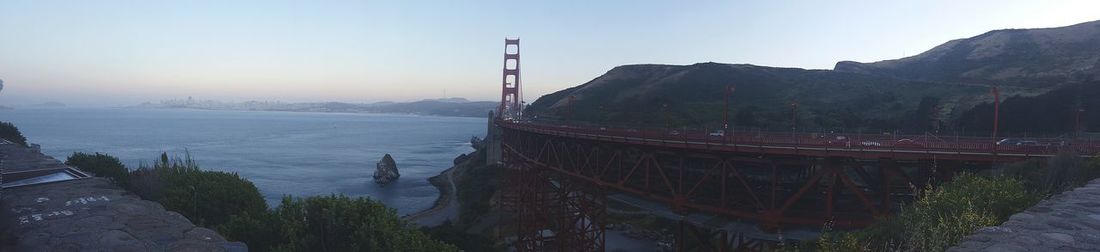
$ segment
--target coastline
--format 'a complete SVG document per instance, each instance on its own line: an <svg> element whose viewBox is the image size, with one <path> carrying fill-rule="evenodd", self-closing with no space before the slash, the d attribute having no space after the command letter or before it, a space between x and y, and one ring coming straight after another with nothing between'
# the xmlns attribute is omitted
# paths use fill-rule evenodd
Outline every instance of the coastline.
<svg viewBox="0 0 1100 252"><path fill-rule="evenodd" d="M440 192L439 196L434 202L432 206L428 208L402 217L404 219L410 222L415 222L424 226L434 226L432 225L423 225L417 221L434 216L451 206L451 201L456 200L455 193L452 189L454 187L452 174L458 165L455 165L445 170L439 174L428 178L429 183L436 187Z"/></svg>

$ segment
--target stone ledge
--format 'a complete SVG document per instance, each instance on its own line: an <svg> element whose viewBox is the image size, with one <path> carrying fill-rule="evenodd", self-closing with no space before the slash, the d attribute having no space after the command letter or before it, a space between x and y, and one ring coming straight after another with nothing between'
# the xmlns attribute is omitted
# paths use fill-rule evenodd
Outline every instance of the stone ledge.
<svg viewBox="0 0 1100 252"><path fill-rule="evenodd" d="M81 250L134 251L247 251L247 246L239 242L229 242L212 230L196 226L180 214L165 210L160 204L144 200L112 184L104 178L91 178L54 183L26 186L4 190L2 201L12 212L12 227L7 231L17 239L17 244L0 247L4 251L74 251Z"/></svg>

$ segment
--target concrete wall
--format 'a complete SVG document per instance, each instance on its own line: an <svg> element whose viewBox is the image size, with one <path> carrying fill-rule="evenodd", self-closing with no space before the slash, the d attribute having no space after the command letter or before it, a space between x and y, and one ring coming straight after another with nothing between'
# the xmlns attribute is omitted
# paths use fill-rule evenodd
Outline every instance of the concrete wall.
<svg viewBox="0 0 1100 252"><path fill-rule="evenodd" d="M497 164L502 161L501 136L500 130L495 123L495 115L491 110L488 117L487 132L485 142L487 151L486 156L486 164Z"/></svg>

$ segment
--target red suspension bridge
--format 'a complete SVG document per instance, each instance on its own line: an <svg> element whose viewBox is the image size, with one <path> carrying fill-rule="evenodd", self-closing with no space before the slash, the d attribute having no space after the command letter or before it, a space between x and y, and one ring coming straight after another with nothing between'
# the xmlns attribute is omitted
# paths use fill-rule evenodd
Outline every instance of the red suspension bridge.
<svg viewBox="0 0 1100 252"><path fill-rule="evenodd" d="M500 202L516 238L517 251L603 251L606 202L608 193L622 193L665 205L679 214L705 213L753 224L765 232L777 232L790 227L819 227L826 225L856 228L868 225L875 219L898 211L902 203L913 200L927 186L937 181L946 181L959 171L990 169L994 164L1054 156L1065 151L1091 157L1100 152L1100 143L1089 140L1031 139L1021 142L997 144L997 137L938 137L931 135L841 134L778 132L729 132L721 131L618 128L529 121L522 119L519 91L518 39L507 39L501 110L490 135L499 139L500 160L507 174L507 184ZM698 228L698 223L680 222L674 247L680 251L762 250L772 246L772 242L749 238L735 231Z"/></svg>

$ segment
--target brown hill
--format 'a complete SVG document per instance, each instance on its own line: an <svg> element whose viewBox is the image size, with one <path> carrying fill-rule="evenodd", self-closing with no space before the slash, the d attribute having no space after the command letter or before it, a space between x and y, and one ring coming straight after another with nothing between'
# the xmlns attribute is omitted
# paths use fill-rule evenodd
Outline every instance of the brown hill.
<svg viewBox="0 0 1100 252"><path fill-rule="evenodd" d="M991 31L971 38L953 40L912 57L868 63L845 61L837 63L833 70L844 72L862 73L908 79L931 81L1007 85L1027 87L1050 87L1071 83L1087 82L1100 79L1100 21L1094 21L1064 27L1036 29L1011 29Z"/></svg>

